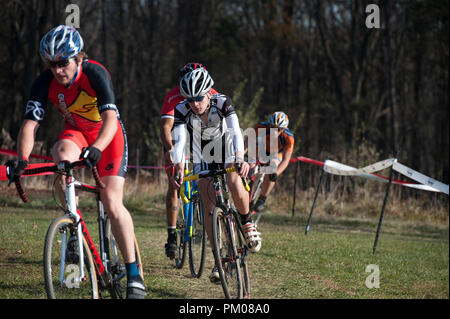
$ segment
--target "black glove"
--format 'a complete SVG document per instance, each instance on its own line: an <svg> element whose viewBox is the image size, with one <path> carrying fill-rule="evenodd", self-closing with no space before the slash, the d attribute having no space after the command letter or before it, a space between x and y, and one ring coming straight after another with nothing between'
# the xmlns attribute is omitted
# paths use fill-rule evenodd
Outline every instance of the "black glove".
<svg viewBox="0 0 450 319"><path fill-rule="evenodd" d="M275 173L271 173L273 174L269 174L269 179L270 181L275 182L277 179L277 174Z"/></svg>
<svg viewBox="0 0 450 319"><path fill-rule="evenodd" d="M9 167L9 182L8 186L10 185L15 178L20 178L25 168L27 167L28 163L29 162L24 159L17 159L13 160L10 160L5 163L5 167L6 165L8 169Z"/></svg>
<svg viewBox="0 0 450 319"><path fill-rule="evenodd" d="M85 161L90 168L92 169L99 161L101 157L101 151L95 147L91 146L90 146L86 148L83 148L79 158L81 159L85 159Z"/></svg>

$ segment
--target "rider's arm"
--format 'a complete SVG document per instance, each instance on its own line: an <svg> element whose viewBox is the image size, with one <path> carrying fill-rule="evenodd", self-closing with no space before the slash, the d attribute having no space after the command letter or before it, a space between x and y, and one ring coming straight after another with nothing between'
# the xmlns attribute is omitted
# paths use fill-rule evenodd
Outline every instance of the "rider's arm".
<svg viewBox="0 0 450 319"><path fill-rule="evenodd" d="M172 129L174 124L175 112L175 107L185 99L182 97L178 86L175 86L166 94L161 112L160 133L160 138L163 145L164 152L164 156L168 164L174 163L171 154L173 150L173 146L171 134Z"/></svg>
<svg viewBox="0 0 450 319"><path fill-rule="evenodd" d="M173 118L166 117L161 119L160 132L160 138L165 152L164 157L165 155L166 161L167 161L171 160L170 156L170 152L171 152L173 147L171 133L174 122ZM169 152L169 154L165 154L168 152Z"/></svg>
<svg viewBox="0 0 450 319"><path fill-rule="evenodd" d="M32 151L34 144L36 132L39 126L38 122L33 120L25 119L21 127L18 135L17 144L17 148L18 158L28 159Z"/></svg>
<svg viewBox="0 0 450 319"><path fill-rule="evenodd" d="M233 144L235 153L236 161L238 161L238 159L242 161L244 158L244 142L241 130L239 125L239 121L237 116L236 113L231 114L225 118L227 126L229 132L232 136L233 140Z"/></svg>
<svg viewBox="0 0 450 319"><path fill-rule="evenodd" d="M43 120L45 115L45 106L47 103L49 88L51 82L53 78L53 76L50 70L45 70L34 80L27 103L24 116L24 120L19 131L17 142L17 147L18 157L21 158L27 159L31 153L34 145L36 133L39 126L39 122Z"/></svg>
<svg viewBox="0 0 450 319"><path fill-rule="evenodd" d="M292 152L288 151L284 151L283 158L283 159L279 165L278 164L277 171L277 176L279 176L288 166L290 162L290 160L292 156Z"/></svg>
<svg viewBox="0 0 450 319"><path fill-rule="evenodd" d="M92 145L101 151L103 151L110 143L114 137L116 133L118 127L117 114L115 110L110 109L105 111L101 113L101 115L103 122L102 126L96 139Z"/></svg>
<svg viewBox="0 0 450 319"><path fill-rule="evenodd" d="M283 159L277 169L277 175L279 176L287 167L288 166L294 150L294 138L292 134L289 130L287 134L286 135L286 130L285 133L285 142L283 154Z"/></svg>
<svg viewBox="0 0 450 319"><path fill-rule="evenodd" d="M186 138L187 128L187 124L185 123L180 123L182 124L175 125L173 131L173 136L174 144L173 155L172 153L174 163L177 164L181 163L181 168L183 167L184 159L184 154L187 137Z"/></svg>
<svg viewBox="0 0 450 319"><path fill-rule="evenodd" d="M183 180L184 170L183 166L185 157L184 153L185 149L186 141L187 123L181 123L179 124L175 124L173 131L173 135L174 145L172 157L173 157L173 161L175 165L175 171L174 175L170 179L171 183L177 188L180 187ZM175 177L179 177L179 180L175 180Z"/></svg>
<svg viewBox="0 0 450 319"><path fill-rule="evenodd" d="M92 146L102 151L109 145L117 131L119 123L118 121L119 113L117 106L116 107L115 95L111 78L109 73L105 67L98 63L93 61L85 61L83 64L83 71L89 79L89 83L96 93L97 98L98 110L103 121L102 126L98 135Z"/></svg>

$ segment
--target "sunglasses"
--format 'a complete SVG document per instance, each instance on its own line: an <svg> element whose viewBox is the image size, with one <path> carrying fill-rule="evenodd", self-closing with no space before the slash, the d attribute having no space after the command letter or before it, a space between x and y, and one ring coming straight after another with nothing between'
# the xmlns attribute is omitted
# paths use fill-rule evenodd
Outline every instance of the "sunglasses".
<svg viewBox="0 0 450 319"><path fill-rule="evenodd" d="M48 63L51 68L59 67L62 68L60 67L65 67L70 63L70 59L64 59L66 60L54 61L49 61Z"/></svg>
<svg viewBox="0 0 450 319"><path fill-rule="evenodd" d="M203 101L203 100L205 96L198 96L194 98L188 98L186 99L188 103L199 102Z"/></svg>

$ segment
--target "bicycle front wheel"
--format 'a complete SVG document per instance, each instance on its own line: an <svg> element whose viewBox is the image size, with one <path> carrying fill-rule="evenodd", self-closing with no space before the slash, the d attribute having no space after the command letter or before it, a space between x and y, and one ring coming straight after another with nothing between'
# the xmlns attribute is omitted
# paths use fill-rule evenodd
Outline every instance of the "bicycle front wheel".
<svg viewBox="0 0 450 319"><path fill-rule="evenodd" d="M234 225L232 225L232 220L229 216L225 216L220 208L216 207L214 210L212 218L212 233L214 245L214 251L215 263L219 273L223 290L226 298L229 299L241 299L243 296L241 274L240 260L236 250L234 237L235 233Z"/></svg>
<svg viewBox="0 0 450 319"><path fill-rule="evenodd" d="M189 252L189 261L191 273L193 277L200 278L202 274L204 266L205 257L206 239L204 223L203 211L203 207L202 202L200 197L197 197L192 200L193 210L192 223L190 231Z"/></svg>
<svg viewBox="0 0 450 319"><path fill-rule="evenodd" d="M242 284L243 298L246 299L250 298L250 279L248 269L248 263L247 261L248 251L244 234L242 227L239 223L235 217L234 222L237 235L236 249L240 260L241 275L242 279ZM236 216L237 212L236 211L235 215Z"/></svg>
<svg viewBox="0 0 450 319"><path fill-rule="evenodd" d="M44 247L44 274L46 291L48 299L74 299L89 298L98 299L99 295L95 267L92 255L83 236L84 266L84 277L79 280L80 274L79 255L77 251L76 228L74 221L65 215L54 220L49 227L46 235Z"/></svg>

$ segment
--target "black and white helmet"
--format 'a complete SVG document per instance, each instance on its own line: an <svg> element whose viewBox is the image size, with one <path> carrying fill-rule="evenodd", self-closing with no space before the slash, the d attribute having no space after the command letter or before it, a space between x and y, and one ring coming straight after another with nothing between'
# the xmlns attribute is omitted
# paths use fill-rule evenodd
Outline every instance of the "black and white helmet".
<svg viewBox="0 0 450 319"><path fill-rule="evenodd" d="M190 72L189 72L182 77L179 84L181 95L186 98L193 98L206 95L210 90L214 84L213 80L206 69L201 67L202 68L197 68Z"/></svg>

